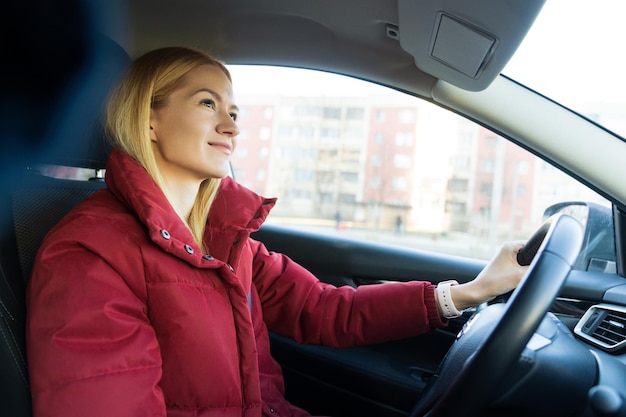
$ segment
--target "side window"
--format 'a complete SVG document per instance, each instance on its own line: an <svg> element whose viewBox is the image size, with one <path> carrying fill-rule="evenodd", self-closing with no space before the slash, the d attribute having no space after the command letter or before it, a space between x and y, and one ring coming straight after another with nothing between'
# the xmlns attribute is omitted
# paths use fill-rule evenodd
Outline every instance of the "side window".
<svg viewBox="0 0 626 417"><path fill-rule="evenodd" d="M316 74L310 71L236 66L230 69L234 75L237 104L243 111L238 123L246 138L240 141L233 160L234 176L244 185L265 196L279 198L267 222L296 228L463 256L488 259L503 240L527 239L542 222L544 210L553 203L576 200L606 203L598 195L528 152L483 127L425 101L389 89L330 74ZM262 86L254 80L264 79Z"/></svg>

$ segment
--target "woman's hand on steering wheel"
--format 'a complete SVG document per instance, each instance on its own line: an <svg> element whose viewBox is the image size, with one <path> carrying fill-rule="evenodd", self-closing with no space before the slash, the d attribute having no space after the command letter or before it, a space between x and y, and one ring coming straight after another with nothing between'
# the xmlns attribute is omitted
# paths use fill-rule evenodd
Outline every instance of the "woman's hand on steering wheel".
<svg viewBox="0 0 626 417"><path fill-rule="evenodd" d="M450 289L451 296L457 309L461 310L481 304L492 300L499 295L507 293L515 289L528 269L527 265L520 265L518 261L518 254L525 246L526 241L510 241L502 244L497 253L483 270L479 274L474 280L463 284L452 286Z"/></svg>
<svg viewBox="0 0 626 417"><path fill-rule="evenodd" d="M557 214L548 219L523 246L518 242L505 243L499 252L475 280L484 296L518 286L507 303L492 305L475 313L457 337L446 356L431 379L427 388L411 413L409 417L468 417L478 415L492 402L506 376L519 361L522 352L544 318L566 279L579 253L583 239L583 227L576 219L567 215ZM529 261L529 266L521 266L517 260L517 255L521 250Z"/></svg>

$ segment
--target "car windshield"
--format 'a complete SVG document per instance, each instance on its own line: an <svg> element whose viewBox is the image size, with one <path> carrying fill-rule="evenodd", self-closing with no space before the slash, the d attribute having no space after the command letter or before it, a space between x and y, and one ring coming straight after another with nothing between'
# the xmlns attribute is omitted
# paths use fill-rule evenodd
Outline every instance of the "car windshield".
<svg viewBox="0 0 626 417"><path fill-rule="evenodd" d="M547 0L522 44L504 70L503 74L595 121L621 136L626 138L626 84L624 78L626 26L623 21L626 14L626 3L622 0Z"/></svg>

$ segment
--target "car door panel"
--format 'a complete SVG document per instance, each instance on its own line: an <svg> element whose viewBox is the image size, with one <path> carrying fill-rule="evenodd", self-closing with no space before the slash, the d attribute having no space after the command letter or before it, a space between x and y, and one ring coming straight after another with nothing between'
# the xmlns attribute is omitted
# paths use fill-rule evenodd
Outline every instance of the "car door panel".
<svg viewBox="0 0 626 417"><path fill-rule="evenodd" d="M266 225L252 236L263 242L270 250L286 254L318 276L323 281L332 283L336 282L352 285L358 285L389 280L405 281L412 280L426 280L434 283L445 280L454 279L463 282L473 279L485 265L485 261L469 259L436 253L420 251L363 241L358 241L342 238L335 235L300 231L273 225Z"/></svg>
<svg viewBox="0 0 626 417"><path fill-rule="evenodd" d="M402 341L357 348L339 349L315 346L303 346L283 337L272 334L271 339L273 353L283 368L286 384L286 395L289 400L316 414L328 415L397 416L406 415L415 402L426 385L430 376L454 339L453 335L448 332L436 332L432 334Z"/></svg>
<svg viewBox="0 0 626 417"><path fill-rule="evenodd" d="M443 358L468 315L449 322L448 327L411 339L349 349L338 349L316 346L304 346L280 336L271 333L272 351L284 370L288 399L314 413L334 416L347 415L397 416L406 415L426 385L429 377ZM484 262L445 255L408 250L401 248L339 238L335 235L313 234L276 226L267 225L252 236L264 242L268 249L286 254L307 268L323 281L339 285L367 285L387 281L427 280L436 282L453 278L463 282L471 279L484 267Z"/></svg>

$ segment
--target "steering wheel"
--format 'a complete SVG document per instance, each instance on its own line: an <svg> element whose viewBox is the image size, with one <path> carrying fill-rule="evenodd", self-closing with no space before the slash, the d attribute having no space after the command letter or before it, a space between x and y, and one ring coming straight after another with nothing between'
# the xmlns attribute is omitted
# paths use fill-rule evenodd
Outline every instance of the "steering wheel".
<svg viewBox="0 0 626 417"><path fill-rule="evenodd" d="M545 221L526 243L518 256L518 263L531 265L506 304L494 304L476 312L466 323L430 381L425 391L411 413L410 417L470 417L484 409L502 390L503 378L518 362L523 351L546 315L575 262L583 241L583 229L581 224L571 216L563 214L555 214Z"/></svg>

